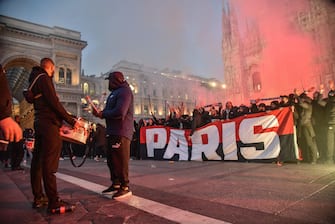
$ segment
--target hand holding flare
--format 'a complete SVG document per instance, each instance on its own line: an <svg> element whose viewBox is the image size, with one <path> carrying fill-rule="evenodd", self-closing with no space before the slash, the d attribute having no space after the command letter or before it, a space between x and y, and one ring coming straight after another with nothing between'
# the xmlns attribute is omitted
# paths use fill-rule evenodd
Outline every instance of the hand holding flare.
<svg viewBox="0 0 335 224"><path fill-rule="evenodd" d="M87 95L85 98L90 105L91 105L92 109L92 114L97 117L102 118L102 111L99 111L101 110L97 108L91 99L90 96Z"/></svg>

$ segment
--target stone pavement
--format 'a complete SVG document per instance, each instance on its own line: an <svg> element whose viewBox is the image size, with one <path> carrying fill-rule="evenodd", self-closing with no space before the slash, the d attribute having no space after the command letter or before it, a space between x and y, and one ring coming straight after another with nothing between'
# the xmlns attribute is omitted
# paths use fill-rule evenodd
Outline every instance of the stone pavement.
<svg viewBox="0 0 335 224"><path fill-rule="evenodd" d="M321 223L328 224L335 223L335 165L285 164L281 167L268 163L251 163L212 161L201 162L191 161L177 162L146 160L130 160L130 186L134 195L129 198L117 201L100 194L101 190L110 185L108 169L106 163L88 159L82 167L74 169L69 160L60 161L60 167L57 175L59 193L62 199L76 204L76 210L72 213L68 213L60 215L48 215L44 209L31 209L32 198L29 179L29 167L25 167L25 171L12 171L7 168L0 168L0 223L84 223L158 223L162 224L175 223Z"/></svg>

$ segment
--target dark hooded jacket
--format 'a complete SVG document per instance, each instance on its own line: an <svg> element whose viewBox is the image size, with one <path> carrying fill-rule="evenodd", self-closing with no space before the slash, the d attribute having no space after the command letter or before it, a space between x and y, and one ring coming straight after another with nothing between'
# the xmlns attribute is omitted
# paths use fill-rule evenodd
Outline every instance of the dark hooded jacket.
<svg viewBox="0 0 335 224"><path fill-rule="evenodd" d="M323 106L325 107L325 115L328 125L335 125L335 90L330 90L326 99L322 99L322 96L320 97L318 103Z"/></svg>
<svg viewBox="0 0 335 224"><path fill-rule="evenodd" d="M312 103L312 99L308 97L305 93L302 93L298 98L298 103L301 108L300 115L300 125L311 125L312 123L312 114L313 110Z"/></svg>
<svg viewBox="0 0 335 224"><path fill-rule="evenodd" d="M126 81L117 84L108 97L107 100L105 109L102 112L102 117L106 119L106 135L113 135L122 136L132 140L133 133L134 129L133 120L133 115L134 111L133 104L133 95L129 85Z"/></svg>
<svg viewBox="0 0 335 224"><path fill-rule="evenodd" d="M37 66L33 68L29 78L29 86L39 74L46 74L40 76L37 80L32 88L32 91L35 96L41 94L41 96L35 99L33 103L35 112L34 114L35 118L35 122L38 121L50 122L60 127L61 127L63 119L64 120L71 125L75 125L75 119L65 110L63 106L60 102L56 94L55 88L51 77L49 76L43 68Z"/></svg>

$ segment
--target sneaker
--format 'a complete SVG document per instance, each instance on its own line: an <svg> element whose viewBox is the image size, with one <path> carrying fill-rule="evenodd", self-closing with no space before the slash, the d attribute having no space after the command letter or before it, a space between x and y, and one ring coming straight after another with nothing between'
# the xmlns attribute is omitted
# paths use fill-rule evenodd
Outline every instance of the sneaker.
<svg viewBox="0 0 335 224"><path fill-rule="evenodd" d="M132 193L129 189L129 187L124 187L120 188L113 196L113 199L120 199L125 198L132 195Z"/></svg>
<svg viewBox="0 0 335 224"><path fill-rule="evenodd" d="M59 160L62 161L65 159L62 157L60 157Z"/></svg>
<svg viewBox="0 0 335 224"><path fill-rule="evenodd" d="M118 191L120 190L120 185L111 185L110 187L102 191L102 194L113 194Z"/></svg>
<svg viewBox="0 0 335 224"><path fill-rule="evenodd" d="M42 196L41 198L34 199L33 204L32 202L32 207L35 208L40 208L48 205L48 198L46 196Z"/></svg>

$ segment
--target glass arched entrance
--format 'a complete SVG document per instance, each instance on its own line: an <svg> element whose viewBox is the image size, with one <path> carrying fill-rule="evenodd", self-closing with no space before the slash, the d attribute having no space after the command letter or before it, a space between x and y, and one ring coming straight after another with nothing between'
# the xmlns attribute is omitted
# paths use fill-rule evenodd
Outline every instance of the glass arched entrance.
<svg viewBox="0 0 335 224"><path fill-rule="evenodd" d="M12 59L7 62L3 64L3 66L6 72L6 75L9 85L13 99L13 115L20 115L21 119L21 126L24 128L32 128L33 124L33 109L31 105L24 101L24 98L22 93L23 89L28 88L28 80L32 67L36 66L40 63L28 58L21 57L19 58Z"/></svg>

